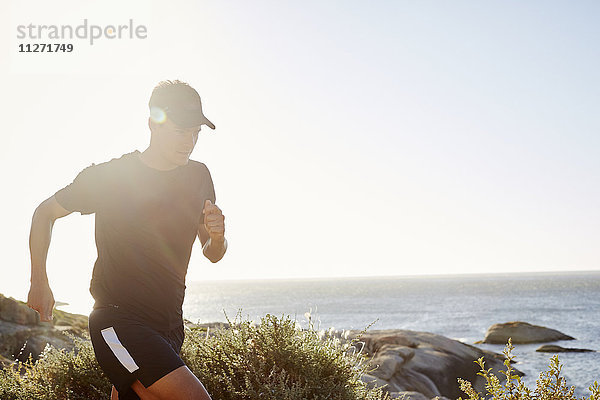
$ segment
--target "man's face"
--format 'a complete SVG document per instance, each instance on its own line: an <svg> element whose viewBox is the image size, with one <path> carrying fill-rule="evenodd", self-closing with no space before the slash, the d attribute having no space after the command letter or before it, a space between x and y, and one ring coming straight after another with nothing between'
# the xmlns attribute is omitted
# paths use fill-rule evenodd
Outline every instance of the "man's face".
<svg viewBox="0 0 600 400"><path fill-rule="evenodd" d="M168 118L162 123L154 123L156 138L156 143L163 158L167 161L175 165L186 165L197 141L201 126L185 128L177 125Z"/></svg>

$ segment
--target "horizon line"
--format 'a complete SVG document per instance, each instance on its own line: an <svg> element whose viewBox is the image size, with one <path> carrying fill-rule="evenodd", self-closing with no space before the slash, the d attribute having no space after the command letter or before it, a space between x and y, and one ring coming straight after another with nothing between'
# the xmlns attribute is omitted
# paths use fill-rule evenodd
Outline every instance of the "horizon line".
<svg viewBox="0 0 600 400"><path fill-rule="evenodd" d="M461 272L440 274L440 273L403 274L395 275L370 275L328 276L311 276L273 277L239 278L228 278L212 279L190 280L187 284L193 283L216 282L242 282L265 281L299 281L361 279L399 279L442 278L463 277L467 278L482 277L506 277L516 275L563 275L572 274L579 275L592 273L596 273L600 274L600 268L598 269L576 270L558 270L536 271L521 271L499 272Z"/></svg>

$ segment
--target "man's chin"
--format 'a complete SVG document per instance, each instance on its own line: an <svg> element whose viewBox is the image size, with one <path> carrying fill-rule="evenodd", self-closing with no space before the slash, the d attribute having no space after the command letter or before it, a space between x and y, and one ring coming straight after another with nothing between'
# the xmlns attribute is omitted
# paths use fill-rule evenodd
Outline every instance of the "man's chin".
<svg viewBox="0 0 600 400"><path fill-rule="evenodd" d="M177 153L177 154L174 158L175 165L176 164L181 166L186 165L187 165L189 161L189 154L183 154Z"/></svg>

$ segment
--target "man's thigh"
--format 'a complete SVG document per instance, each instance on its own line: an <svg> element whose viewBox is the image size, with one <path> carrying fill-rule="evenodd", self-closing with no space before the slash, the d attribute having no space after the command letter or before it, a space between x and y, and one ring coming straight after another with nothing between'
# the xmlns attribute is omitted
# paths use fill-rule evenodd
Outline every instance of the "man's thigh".
<svg viewBox="0 0 600 400"><path fill-rule="evenodd" d="M169 400L173 399L184 400L210 400L211 398L198 378L189 370L187 366L181 366L160 379L147 388L143 386L139 380L132 384L133 389L142 400Z"/></svg>
<svg viewBox="0 0 600 400"><path fill-rule="evenodd" d="M183 339L179 338L178 343L171 343L170 339L151 328L132 319L127 314L117 310L107 309L98 309L93 311L89 318L90 334L97 361L102 369L119 392L119 400L139 398L131 390L132 383L138 380L144 385L149 387L165 376L184 365L178 353Z"/></svg>

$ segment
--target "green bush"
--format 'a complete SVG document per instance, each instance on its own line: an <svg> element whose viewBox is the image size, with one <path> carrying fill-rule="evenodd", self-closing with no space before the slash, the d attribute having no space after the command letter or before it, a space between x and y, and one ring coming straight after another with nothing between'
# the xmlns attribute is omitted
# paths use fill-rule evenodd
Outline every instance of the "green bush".
<svg viewBox="0 0 600 400"><path fill-rule="evenodd" d="M214 400L319 400L323 399L348 400L381 400L390 398L379 389L368 389L359 377L367 370L366 358L352 347L355 341L344 343L329 332L325 334L317 332L311 325L308 330L299 330L296 322L288 318L278 318L268 315L257 326L248 321L234 321L229 329L221 329L210 333L198 329L188 330L182 350L182 357L191 370L199 377ZM33 399L56 400L105 400L109 398L111 385L97 364L90 341L72 337L76 346L74 351L59 350L48 346L37 362L18 363L0 372L0 400L28 400Z"/></svg>
<svg viewBox="0 0 600 400"><path fill-rule="evenodd" d="M390 399L381 388L370 389L359 379L367 370L366 358L354 346L357 340L343 342L331 332L317 332L309 321L309 329L303 331L294 320L267 315L258 326L249 321L238 321L239 315L229 329L218 330L212 335L200 330L189 332L181 356L193 372L202 381L213 398L221 400L323 400L327 399L344 400L360 400Z"/></svg>
<svg viewBox="0 0 600 400"><path fill-rule="evenodd" d="M532 391L522 382L520 377L515 374L511 364L515 358L512 354L513 347L510 338L503 352L506 358L504 362L505 370L501 372L506 379L503 385L498 377L491 373L491 368L486 370L483 357L475 361L481 369L478 375L484 377L486 384L486 395L476 392L471 382L458 378L461 390L468 396L467 400L578 400L574 394L575 386L567 386L565 378L561 376L562 366L557 355L552 356L548 371L542 371L536 383L536 389ZM600 400L600 386L597 381L589 389L591 393L590 397L582 397L581 400Z"/></svg>
<svg viewBox="0 0 600 400"><path fill-rule="evenodd" d="M87 340L71 336L75 344L75 349L71 351L59 350L48 345L37 362L17 363L5 369L0 371L0 399L5 400L68 400L107 400L110 395L111 385L97 364L91 343Z"/></svg>

